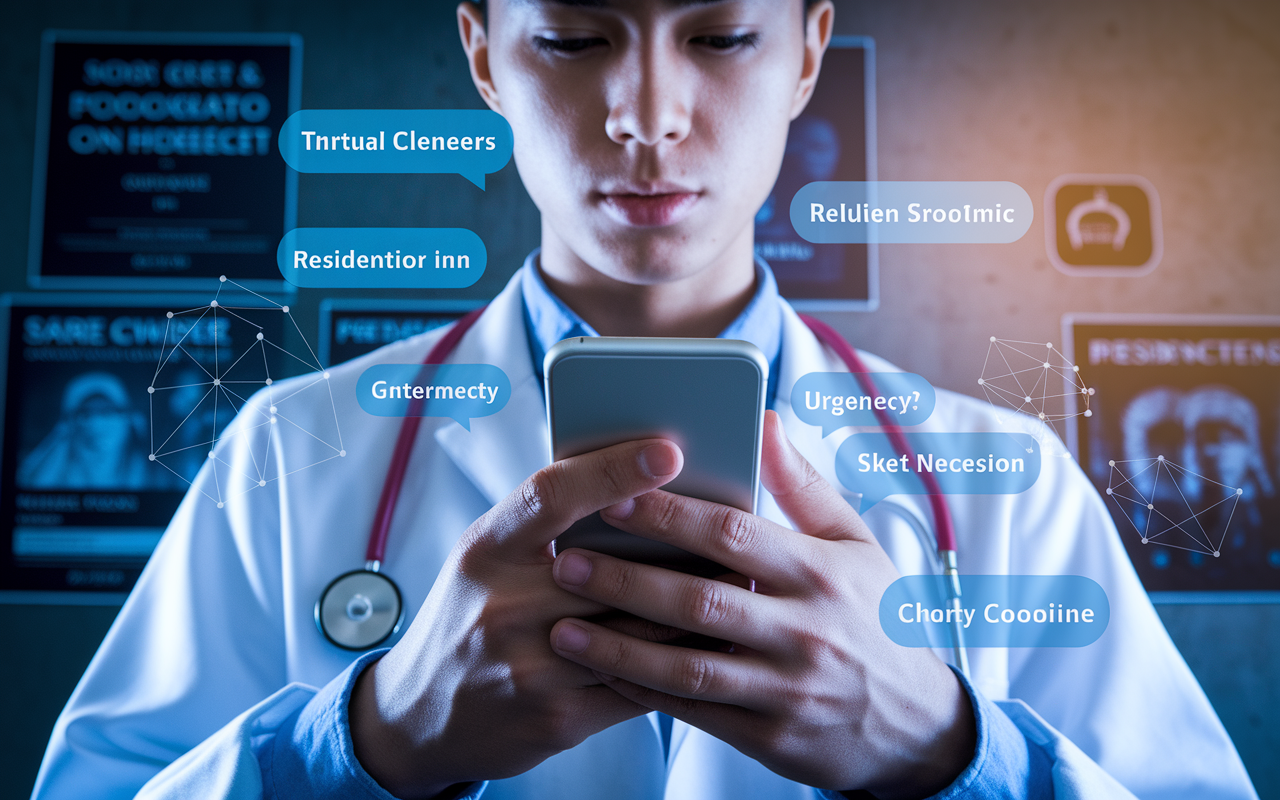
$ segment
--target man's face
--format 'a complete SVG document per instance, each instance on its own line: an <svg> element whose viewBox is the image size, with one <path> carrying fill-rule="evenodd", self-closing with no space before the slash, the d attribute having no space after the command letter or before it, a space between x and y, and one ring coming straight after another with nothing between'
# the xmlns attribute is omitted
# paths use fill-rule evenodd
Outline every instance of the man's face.
<svg viewBox="0 0 1280 800"><path fill-rule="evenodd" d="M752 220L773 186L782 160L790 120L801 111L808 95L801 87L805 64L805 23L800 0L726 0L722 2L615 0L581 4L543 0L493 0L488 15L489 62L495 105L511 123L515 138L514 157L527 190L542 213L544 232L560 239L580 260L613 279L634 284L665 283L693 275L714 262L734 245L750 244Z"/></svg>

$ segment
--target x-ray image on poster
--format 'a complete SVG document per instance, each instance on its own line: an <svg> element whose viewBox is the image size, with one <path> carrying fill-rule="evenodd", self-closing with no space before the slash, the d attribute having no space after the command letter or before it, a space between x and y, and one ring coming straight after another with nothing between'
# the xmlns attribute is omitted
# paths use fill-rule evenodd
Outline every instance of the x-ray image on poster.
<svg viewBox="0 0 1280 800"><path fill-rule="evenodd" d="M259 289L279 289L282 285L275 261L276 246L295 221L296 174L287 168L275 144L279 129L300 101L301 39L291 34L182 34L47 31L43 39L29 250L29 281L36 288L192 288L222 274Z"/></svg>
<svg viewBox="0 0 1280 800"><path fill-rule="evenodd" d="M210 445L238 411L234 402L208 403L208 375L216 370L232 381L238 376L225 368L227 353L245 349L261 329L278 340L284 331L284 315L276 313L253 325L231 317L168 317L167 310L208 306L207 296L164 295L145 301L121 297L114 306L100 297L15 295L6 298L2 325L5 341L3 446L0 461L0 590L127 592L209 453ZM163 453L163 460L151 460L152 453ZM156 367L167 359L162 376Z"/></svg>
<svg viewBox="0 0 1280 800"><path fill-rule="evenodd" d="M861 37L835 37L824 58L822 73L804 112L792 122L781 169L773 190L756 216L755 249L772 267L782 294L797 308L815 310L874 310L878 303L876 245L863 244L813 244L800 237L793 228L789 211L793 197L803 186L816 181L875 181L874 112L874 54L872 40Z"/></svg>
<svg viewBox="0 0 1280 800"><path fill-rule="evenodd" d="M1063 324L1082 378L1097 391L1091 399L1092 417L1076 417L1073 439L1081 464L1101 493L1147 590L1228 592L1280 590L1280 319L1073 315Z"/></svg>
<svg viewBox="0 0 1280 800"><path fill-rule="evenodd" d="M319 357L322 364L328 366L344 362L373 351L381 347L452 323L477 306L474 302L392 299L329 298L322 301L320 307Z"/></svg>

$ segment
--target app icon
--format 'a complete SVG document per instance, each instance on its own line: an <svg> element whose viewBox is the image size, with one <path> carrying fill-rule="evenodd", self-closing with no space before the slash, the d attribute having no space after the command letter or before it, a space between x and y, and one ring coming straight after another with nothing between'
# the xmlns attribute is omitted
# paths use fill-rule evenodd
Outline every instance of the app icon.
<svg viewBox="0 0 1280 800"><path fill-rule="evenodd" d="M1059 270L1071 275L1137 276L1146 274L1155 268L1161 259L1163 246L1158 194L1148 180L1137 175L1090 175L1071 174L1058 177L1047 188L1045 198L1046 247L1049 258Z"/></svg>

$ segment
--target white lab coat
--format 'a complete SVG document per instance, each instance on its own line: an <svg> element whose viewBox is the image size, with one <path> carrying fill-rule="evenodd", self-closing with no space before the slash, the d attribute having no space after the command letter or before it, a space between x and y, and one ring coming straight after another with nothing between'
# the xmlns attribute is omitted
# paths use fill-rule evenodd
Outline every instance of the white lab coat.
<svg viewBox="0 0 1280 800"><path fill-rule="evenodd" d="M123 797L144 787L148 796L257 797L262 786L249 741L275 728L356 657L329 644L315 628L313 603L335 575L363 565L367 534L401 421L367 415L357 406L355 384L362 371L374 363L418 363L441 334L436 330L330 369L346 456L289 475L292 468L328 456L321 443L290 426L277 425L269 450L279 479L218 507L200 491L190 491L56 725L34 792L38 798ZM990 698L1025 701L1004 706L1019 728L1054 754L1058 795L1090 798L1128 796L1117 782L1141 798L1255 798L1236 750L1189 670L1169 639L1135 575L1103 503L1074 461L1046 458L1037 485L1019 496L950 496L964 574L1082 574L1100 583L1110 599L1111 622L1099 641L1085 648L970 649L973 683ZM510 378L512 397L501 413L473 420L470 432L452 420L427 418L421 426L392 526L385 569L400 584L410 615L421 605L456 539L468 525L548 461L545 410L527 342L519 280L513 280L463 339L450 361L498 365ZM814 798L814 790L783 779L724 743L677 720L667 763L652 714L614 726L522 775L489 784L486 799L517 798L736 798ZM913 525L932 530L923 497L890 497L864 517L903 575L935 571ZM795 380L808 372L845 370L786 307L778 395L788 399ZM998 429L988 404L940 390L935 411L922 431L977 431ZM776 404L793 442L835 486L834 452L848 430L823 438L818 428L800 423L786 401ZM250 470L251 448L223 443L221 458ZM784 518L766 494L759 511L776 521ZM213 493L208 464L196 482ZM328 402L317 402L312 414L333 416ZM867 355L872 370L894 368Z"/></svg>

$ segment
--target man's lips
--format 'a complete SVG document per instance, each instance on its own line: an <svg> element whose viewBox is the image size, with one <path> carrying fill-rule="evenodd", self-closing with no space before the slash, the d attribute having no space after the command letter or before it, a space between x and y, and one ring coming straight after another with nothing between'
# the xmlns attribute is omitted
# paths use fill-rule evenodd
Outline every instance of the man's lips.
<svg viewBox="0 0 1280 800"><path fill-rule="evenodd" d="M657 227L675 224L688 216L700 198L700 193L686 190L678 190L654 193L619 192L603 194L602 206L614 219L626 225L637 227Z"/></svg>

